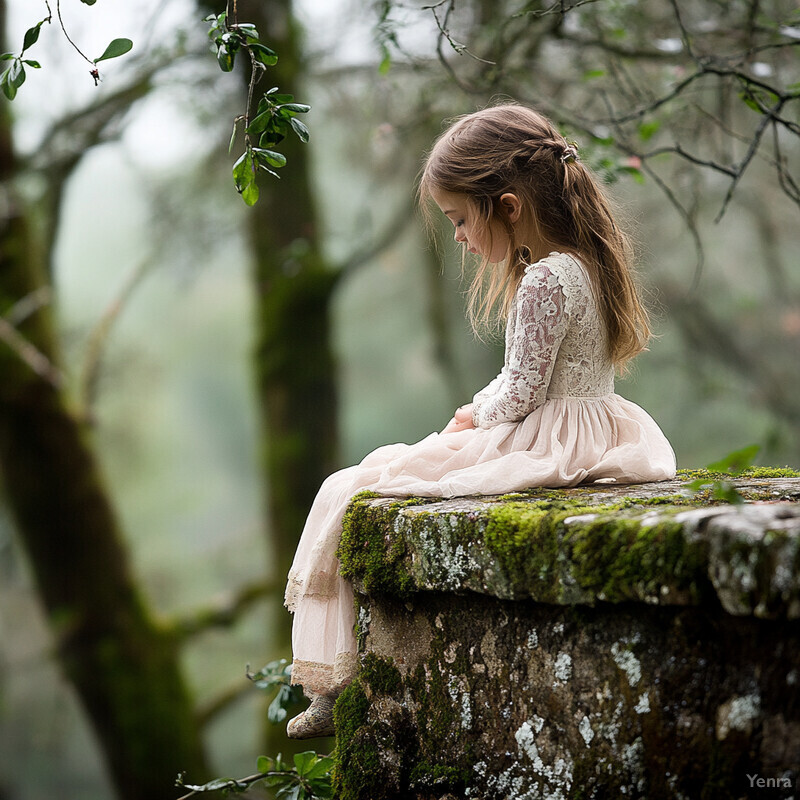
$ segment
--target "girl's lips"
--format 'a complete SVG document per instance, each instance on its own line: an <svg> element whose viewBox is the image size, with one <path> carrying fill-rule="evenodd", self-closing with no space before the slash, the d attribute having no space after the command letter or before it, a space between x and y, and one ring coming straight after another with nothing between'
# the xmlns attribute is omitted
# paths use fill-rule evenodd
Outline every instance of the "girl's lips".
<svg viewBox="0 0 800 800"><path fill-rule="evenodd" d="M470 246L469 248L468 246L468 251L473 254L477 254L477 251L475 247Z"/></svg>

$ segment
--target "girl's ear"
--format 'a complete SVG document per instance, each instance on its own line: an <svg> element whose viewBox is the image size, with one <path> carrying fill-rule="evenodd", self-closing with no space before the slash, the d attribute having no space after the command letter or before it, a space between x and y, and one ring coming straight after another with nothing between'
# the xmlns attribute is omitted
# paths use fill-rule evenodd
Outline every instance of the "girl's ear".
<svg viewBox="0 0 800 800"><path fill-rule="evenodd" d="M504 210L507 215L509 222L513 224L520 220L522 204L518 196L513 193L507 192L500 196L500 207Z"/></svg>

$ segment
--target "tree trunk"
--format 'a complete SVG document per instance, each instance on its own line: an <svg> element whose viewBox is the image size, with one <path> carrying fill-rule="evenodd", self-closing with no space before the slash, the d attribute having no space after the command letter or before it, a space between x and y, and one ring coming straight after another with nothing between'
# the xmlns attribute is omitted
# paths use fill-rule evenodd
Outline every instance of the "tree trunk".
<svg viewBox="0 0 800 800"><path fill-rule="evenodd" d="M62 392L49 376L36 373L6 341L0 341L0 463L6 496L57 642L58 658L68 678L73 682L103 750L119 797L128 800L174 799L176 773L185 769L193 779L205 777L207 772L201 740L195 721L190 697L179 668L175 642L154 623L137 591L117 522L85 430L67 408ZM23 208L9 191L0 223L0 314L44 285L44 260L36 251ZM43 307L18 326L18 333L53 365L56 348L50 310ZM8 104L0 104L0 180L8 188L15 169ZM6 5L0 0L0 29Z"/></svg>

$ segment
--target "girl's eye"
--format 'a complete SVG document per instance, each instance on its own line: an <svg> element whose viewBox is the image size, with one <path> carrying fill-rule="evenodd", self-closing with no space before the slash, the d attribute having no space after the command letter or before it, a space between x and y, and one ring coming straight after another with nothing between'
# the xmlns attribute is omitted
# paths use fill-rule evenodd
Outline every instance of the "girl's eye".
<svg viewBox="0 0 800 800"><path fill-rule="evenodd" d="M464 220L462 219L463 220L458 220L456 223L456 228L460 227L464 225Z"/></svg>

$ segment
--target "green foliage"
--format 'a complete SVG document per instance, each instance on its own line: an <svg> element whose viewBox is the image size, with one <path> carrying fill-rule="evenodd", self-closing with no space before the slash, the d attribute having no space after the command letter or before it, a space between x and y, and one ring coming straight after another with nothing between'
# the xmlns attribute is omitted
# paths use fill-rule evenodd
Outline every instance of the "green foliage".
<svg viewBox="0 0 800 800"><path fill-rule="evenodd" d="M306 751L293 757L293 766L284 762L280 754L276 757L259 756L257 760L257 774L240 779L228 778L219 778L202 785L184 784L182 775L178 777L176 784L190 790L188 797L194 794L219 791L238 794L259 783L271 790L276 800L326 800L333 797L332 782L333 758L312 751ZM300 687L291 685L291 664L284 658L269 663L256 673L247 672L247 677L259 688L269 691L278 689L268 709L268 720L274 724L282 723L288 714L288 708L301 702L303 696Z"/></svg>
<svg viewBox="0 0 800 800"><path fill-rule="evenodd" d="M250 63L250 82L246 112L235 120L229 149L232 149L240 122L244 123L244 152L235 162L232 172L235 187L247 205L253 206L260 196L257 181L258 172L265 172L275 177L279 177L275 170L285 166L287 157L273 149L292 132L304 143L309 141L309 129L296 115L309 112L310 106L295 101L292 95L279 93L278 87L273 87L262 95L258 101L254 114L251 114L255 87L267 69L277 63L278 55L261 38L256 26L250 23L239 23L237 19L229 20L227 12L207 16L204 21L210 23L208 35L211 40L220 69L225 72L233 72L238 54L244 53ZM25 66L37 69L41 66L38 61L24 58L25 51L38 41L42 25L52 21L51 14L26 31L20 53L15 56L12 52L0 54L0 61L10 62L0 74L0 88L9 100L13 100L26 78ZM96 84L101 80L96 64L127 54L133 47L133 42L127 38L114 38L99 56L91 60L74 44L64 28L59 13L59 22L66 38L75 50L92 65L91 74ZM94 5L96 0L81 0L88 5Z"/></svg>
<svg viewBox="0 0 800 800"><path fill-rule="evenodd" d="M268 720L275 725L284 721L288 714L290 707L299 705L303 698L301 687L291 685L291 665L285 658L276 661L272 661L256 673L247 672L247 677L259 688L268 691L273 691L277 688L275 695L268 709Z"/></svg>
<svg viewBox="0 0 800 800"><path fill-rule="evenodd" d="M707 465L706 469L710 476L719 476L728 475L732 477L740 475L750 467L755 459L760 449L760 445L751 445L739 450L730 452L719 461ZM708 490L711 498L733 504L741 504L745 501L741 494L725 476L710 480L705 476L701 476L685 484L685 487L695 493Z"/></svg>
<svg viewBox="0 0 800 800"><path fill-rule="evenodd" d="M32 27L28 29L24 35L22 48L19 55L15 56L11 53L3 53L0 57L0 61L9 61L13 62L0 74L0 88L9 100L13 100L26 78L25 65L37 69L41 68L41 64L37 61L23 58L25 51L38 42L42 26L46 23L51 23L53 15L49 15ZM91 73L96 85L100 79L96 67L97 63L124 55L133 48L133 42L127 38L119 38L112 40L100 56L92 60L88 59L72 41L60 23L69 44L86 60L94 66ZM96 0L81 0L88 5L93 5Z"/></svg>
<svg viewBox="0 0 800 800"><path fill-rule="evenodd" d="M329 756L321 756L311 750L294 755L292 765L287 764L279 754L276 758L260 756L257 761L257 773L242 779L226 778L218 778L204 784L196 785L184 783L183 776L178 776L176 785L190 790L189 797L195 794L221 791L227 793L240 794L254 785L260 784L271 789L276 800L328 800L333 797L331 778L333 759Z"/></svg>
<svg viewBox="0 0 800 800"><path fill-rule="evenodd" d="M42 20L27 30L23 38L23 45L18 57L11 52L0 55L0 61L12 61L0 75L0 88L9 100L13 100L16 96L18 90L23 84L26 78L25 65L38 70L41 66L38 61L23 58L26 51L38 41L42 24L51 21L49 17Z"/></svg>
<svg viewBox="0 0 800 800"><path fill-rule="evenodd" d="M292 131L302 142L309 142L309 129L295 115L309 112L311 106L295 102L292 95L279 93L279 87L274 87L263 93L252 116L251 107L255 87L267 68L276 65L278 58L277 54L261 40L255 25L228 21L227 12L216 15L210 15L204 20L210 23L208 34L213 44L220 69L225 72L233 71L238 53L245 53L250 61L251 74L247 108L244 115L237 118L234 123L229 150L233 147L240 121L244 123L244 137L245 151L236 161L232 170L234 185L248 207L254 205L260 196L256 177L262 171L278 178L275 169L285 166L287 157L273 149Z"/></svg>

